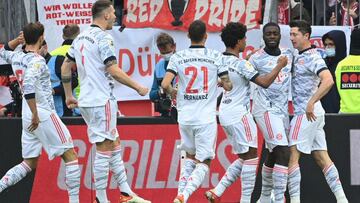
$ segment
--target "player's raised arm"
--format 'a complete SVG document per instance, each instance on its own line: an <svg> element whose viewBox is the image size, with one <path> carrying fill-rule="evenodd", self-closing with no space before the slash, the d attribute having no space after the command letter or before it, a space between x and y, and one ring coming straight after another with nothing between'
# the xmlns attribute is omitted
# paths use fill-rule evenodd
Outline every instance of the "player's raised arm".
<svg viewBox="0 0 360 203"><path fill-rule="evenodd" d="M123 70L119 68L115 60L111 60L113 61L110 61L106 64L107 68L107 70L114 79L119 82L137 91L139 95L144 96L148 93L149 89L148 88L141 85L134 80L126 74Z"/></svg>
<svg viewBox="0 0 360 203"><path fill-rule="evenodd" d="M19 45L23 43L24 43L24 41L23 32L20 32L19 36L16 38L12 40L5 44L3 48L1 49L0 50L0 57L6 61L6 62L11 63L12 63L12 59L14 55L14 54L13 50Z"/></svg>
<svg viewBox="0 0 360 203"><path fill-rule="evenodd" d="M260 75L254 78L252 81L258 85L264 88L268 88L273 82L276 78L281 70L283 68L287 65L288 61L287 57L285 56L280 56L274 69L269 73L264 75Z"/></svg>

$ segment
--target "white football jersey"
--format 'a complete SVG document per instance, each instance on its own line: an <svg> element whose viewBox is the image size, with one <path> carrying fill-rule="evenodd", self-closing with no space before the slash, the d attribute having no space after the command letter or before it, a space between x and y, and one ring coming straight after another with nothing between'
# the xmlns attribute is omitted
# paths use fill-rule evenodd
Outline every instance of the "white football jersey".
<svg viewBox="0 0 360 203"><path fill-rule="evenodd" d="M195 46L175 53L170 59L167 69L168 72L171 72L178 76L177 106L178 114L178 123L185 125L199 125L216 122L216 109L217 93L216 95L218 78L223 74L227 74L227 68L221 64L222 55L220 52L199 46Z"/></svg>
<svg viewBox="0 0 360 203"><path fill-rule="evenodd" d="M278 56L271 55L267 53L264 49L258 51L250 57L249 62L252 63L256 70L259 71L259 74L264 75L269 73L276 67L279 56L286 56L288 59L288 63L279 73L277 77L274 81L268 88L264 88L260 86L257 86L255 91L253 100L254 102L252 113L256 116L263 116L264 113L268 111L276 115L288 115L288 100L290 88L291 75L292 53L290 49L285 49L281 48L281 54Z"/></svg>
<svg viewBox="0 0 360 203"><path fill-rule="evenodd" d="M0 51L0 57L12 65L13 71L20 85L21 90L23 95L35 94L36 105L37 107L39 119L42 121L46 120L50 117L51 113L54 113L55 111L54 103L52 93L52 88L50 80L50 73L45 60L42 56L31 52L27 53L20 51L8 51L3 48ZM32 117L32 113L25 99L23 99L22 104L22 118L30 121Z"/></svg>
<svg viewBox="0 0 360 203"><path fill-rule="evenodd" d="M254 79L258 76L258 72L254 68L249 62L243 59L239 59L238 57L224 53L223 60L223 64L225 64L228 69L230 79L233 85L233 89L230 91L223 91L223 95L219 109L219 118L221 125L225 126L240 122L244 115L250 111L250 81Z"/></svg>
<svg viewBox="0 0 360 203"><path fill-rule="evenodd" d="M91 25L91 27L79 34L79 35L73 42L67 54L68 58L76 62L80 85L80 92L78 104L81 107L89 107L104 106L109 99L114 99L113 93L114 81L110 74L107 72L105 64L109 61L116 60L113 39L111 35L104 31L99 27L95 25Z"/></svg>
<svg viewBox="0 0 360 203"><path fill-rule="evenodd" d="M319 73L324 70L327 70L327 66L325 62L316 48L311 48L304 51L300 53L295 55L294 63L292 71L292 94L294 107L294 111L295 115L305 114L306 110L307 103L317 90L319 85L320 81ZM325 112L322 106L320 100L314 105L314 110L315 114L324 114Z"/></svg>

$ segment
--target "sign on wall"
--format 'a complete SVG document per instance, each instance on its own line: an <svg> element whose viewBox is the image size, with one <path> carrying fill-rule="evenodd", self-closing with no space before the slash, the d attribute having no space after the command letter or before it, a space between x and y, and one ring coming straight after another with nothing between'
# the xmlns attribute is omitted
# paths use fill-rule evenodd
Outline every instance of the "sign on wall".
<svg viewBox="0 0 360 203"><path fill-rule="evenodd" d="M171 30L181 30L186 31L191 23L192 22L199 19L206 23L207 27L210 32L218 32L229 22L240 22L247 25L249 29L257 27L261 17L261 0L144 0L125 0L125 7L127 10L127 14L125 18L124 17L126 26L133 28L139 28L150 27Z"/></svg>

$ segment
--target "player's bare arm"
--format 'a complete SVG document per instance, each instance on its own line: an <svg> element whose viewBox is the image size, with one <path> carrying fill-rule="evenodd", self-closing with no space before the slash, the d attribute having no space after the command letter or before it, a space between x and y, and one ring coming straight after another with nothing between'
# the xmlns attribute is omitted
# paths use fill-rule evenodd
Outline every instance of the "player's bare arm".
<svg viewBox="0 0 360 203"><path fill-rule="evenodd" d="M233 90L232 89L232 83L230 79L228 74L224 74L226 75L222 75L220 78L221 80L221 84L223 88L227 91Z"/></svg>
<svg viewBox="0 0 360 203"><path fill-rule="evenodd" d="M278 59L277 64L273 70L269 73L264 75L261 75L255 78L254 83L264 88L268 88L273 82L276 78L281 70L283 68L287 65L288 61L287 57L285 56L280 56Z"/></svg>
<svg viewBox="0 0 360 203"><path fill-rule="evenodd" d="M72 77L71 67L75 65L75 62L70 59L66 57L61 68L61 78L64 89L65 94L66 98L66 103L67 107L71 109L76 107L77 105L77 101L74 97L72 93L71 79Z"/></svg>
<svg viewBox="0 0 360 203"><path fill-rule="evenodd" d="M114 79L119 82L137 91L139 95L144 96L148 93L149 89L141 85L136 82L131 78L123 71L118 66L115 60L110 60L112 61L107 62L106 66L107 70Z"/></svg>
<svg viewBox="0 0 360 203"><path fill-rule="evenodd" d="M24 43L25 42L24 39L23 33L22 31L20 32L18 37L8 42L8 44L9 48L13 50L19 45Z"/></svg>
<svg viewBox="0 0 360 203"><path fill-rule="evenodd" d="M314 121L316 120L316 116L314 114L314 104L320 100L323 96L325 96L334 84L334 82L331 74L329 70L327 68L319 73L320 81L321 81L319 86L317 90L314 94L310 99L307 105L306 112L307 119L310 121Z"/></svg>
<svg viewBox="0 0 360 203"><path fill-rule="evenodd" d="M170 94L173 99L176 98L177 91L178 90L172 87L172 82L175 76L174 73L170 72L166 72L165 76L162 81L161 86L166 92L166 93Z"/></svg>

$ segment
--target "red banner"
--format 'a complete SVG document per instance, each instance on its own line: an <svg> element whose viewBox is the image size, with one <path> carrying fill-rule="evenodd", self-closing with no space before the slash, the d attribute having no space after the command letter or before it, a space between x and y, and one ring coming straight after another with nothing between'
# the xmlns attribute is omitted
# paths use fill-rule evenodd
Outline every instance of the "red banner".
<svg viewBox="0 0 360 203"><path fill-rule="evenodd" d="M199 19L206 23L209 32L218 32L229 22L240 22L244 24L249 28L256 28L259 24L261 17L261 0L181 0L125 0L125 6L127 10L127 14L124 20L127 27L135 28L151 27L172 30L179 30L186 31L191 23L195 20Z"/></svg>
<svg viewBox="0 0 360 203"><path fill-rule="evenodd" d="M128 181L134 191L141 196L154 202L172 202L177 192L178 178L180 170L180 153L176 148L180 141L178 129L177 125L129 125L125 126L118 126L121 139L123 158L127 171ZM65 168L59 157L50 162L45 155L40 158L33 187L30 203L46 202L57 203L67 202L67 193L64 180ZM86 129L86 126L68 126L73 138L79 158L79 162L82 174L81 181L80 202L84 202L88 203L95 199L94 185L92 177L92 165L95 149L88 141ZM230 142L226 140L223 130L219 126L219 135L217 141L216 158L212 163L209 175L206 178L200 189L191 196L189 203L194 202L200 203L207 202L203 195L206 190L215 186L219 181L227 168L236 157L231 152ZM240 181L238 180L224 193L223 202L238 202L240 197ZM108 197L111 202L117 202L119 190L111 174L108 186ZM262 140L260 140L259 146L262 146Z"/></svg>

